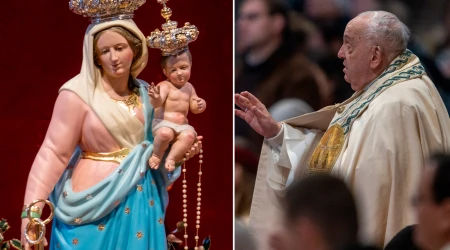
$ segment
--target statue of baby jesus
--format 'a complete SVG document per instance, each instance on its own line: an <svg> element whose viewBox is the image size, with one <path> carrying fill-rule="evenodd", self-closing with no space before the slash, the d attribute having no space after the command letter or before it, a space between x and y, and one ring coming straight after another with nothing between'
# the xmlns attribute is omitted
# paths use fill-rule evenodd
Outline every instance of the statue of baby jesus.
<svg viewBox="0 0 450 250"><path fill-rule="evenodd" d="M186 49L175 55L165 56L161 57L161 64L163 72L167 79L157 84L156 86L152 83L149 88L150 103L155 109L155 115L152 126L152 130L154 137L154 147L152 155L149 160L149 164L152 169L157 169L166 150L171 142L173 144L165 162L165 168L169 171L175 170L175 161L181 159L191 146L195 140L197 135L193 127L188 124L187 114L190 111L195 114L202 113L206 108L206 103L203 99L198 97L194 88L188 81L191 75L192 57L188 49Z"/></svg>

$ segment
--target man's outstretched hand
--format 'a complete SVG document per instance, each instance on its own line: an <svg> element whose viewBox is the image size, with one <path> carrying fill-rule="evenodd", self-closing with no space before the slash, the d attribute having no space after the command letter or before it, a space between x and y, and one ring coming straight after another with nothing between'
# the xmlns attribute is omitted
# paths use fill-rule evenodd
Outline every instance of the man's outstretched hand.
<svg viewBox="0 0 450 250"><path fill-rule="evenodd" d="M242 110L236 109L235 114L247 122L252 128L254 130L261 135L267 138L271 138L275 136L280 132L281 128L281 124L277 123L270 114L264 105L254 96L250 92L244 91L239 94L235 94L235 101L236 105L240 107Z"/></svg>

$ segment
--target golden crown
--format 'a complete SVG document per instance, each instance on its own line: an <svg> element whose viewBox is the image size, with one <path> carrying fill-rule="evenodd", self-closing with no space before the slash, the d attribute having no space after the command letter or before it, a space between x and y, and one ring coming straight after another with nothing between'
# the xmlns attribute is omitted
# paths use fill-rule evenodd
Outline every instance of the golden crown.
<svg viewBox="0 0 450 250"><path fill-rule="evenodd" d="M69 0L69 7L74 13L82 15L85 17L90 17L92 23L98 23L108 21L116 20L133 19L133 12L141 6L147 1L145 0Z"/></svg>
<svg viewBox="0 0 450 250"><path fill-rule="evenodd" d="M178 22L169 20L172 13L171 9L166 6L167 0L157 0L157 2L163 5L161 12L161 16L166 19L166 23L162 24L162 32L157 29L150 34L147 38L148 47L160 49L163 56L175 55L186 49L187 49L189 43L194 41L197 39L199 32L197 28L186 21L184 27L177 28Z"/></svg>

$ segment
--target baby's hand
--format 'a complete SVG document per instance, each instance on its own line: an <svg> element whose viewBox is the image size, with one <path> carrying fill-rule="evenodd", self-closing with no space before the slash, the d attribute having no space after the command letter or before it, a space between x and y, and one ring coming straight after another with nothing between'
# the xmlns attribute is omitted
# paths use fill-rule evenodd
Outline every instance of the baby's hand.
<svg viewBox="0 0 450 250"><path fill-rule="evenodd" d="M159 86L155 86L153 82L152 82L149 88L148 92L149 96L155 99L158 99L160 96L160 88Z"/></svg>
<svg viewBox="0 0 450 250"><path fill-rule="evenodd" d="M201 98L196 98L195 101L197 101L197 107L198 111L202 111L204 110L206 105L205 106L205 101Z"/></svg>

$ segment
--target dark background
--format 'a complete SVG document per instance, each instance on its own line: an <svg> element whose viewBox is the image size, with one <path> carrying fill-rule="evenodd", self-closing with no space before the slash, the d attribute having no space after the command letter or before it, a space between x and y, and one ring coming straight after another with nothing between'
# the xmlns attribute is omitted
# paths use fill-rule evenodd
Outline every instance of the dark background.
<svg viewBox="0 0 450 250"><path fill-rule="evenodd" d="M45 135L60 86L77 74L81 68L83 35L91 20L70 12L67 1L22 1L2 1L0 21L0 158L2 165L0 172L0 217L8 220L12 228L5 234L5 239L20 238L20 217L28 172ZM232 249L233 208L232 145L233 141L232 126L233 113L232 94L232 0L217 0L173 1L167 2L173 13L171 20L178 21L180 27L186 22L196 25L200 31L199 38L189 46L193 56L193 69L190 81L195 87L198 95L206 100L208 107L206 111L199 115L189 114L190 124L194 126L199 134L204 136L204 156L202 186L202 199L200 240L211 234L213 250ZM156 28L160 28L164 20L160 15L161 6L154 1L149 1L135 12L134 21L146 36ZM196 192L198 157L188 161L188 217L190 245L194 243L195 225ZM175 229L176 222L182 220L181 180L178 180L170 192L170 202L166 218L166 227L171 230ZM159 65L160 51L149 48L149 59L147 67L139 76L143 80L156 83L164 78Z"/></svg>

